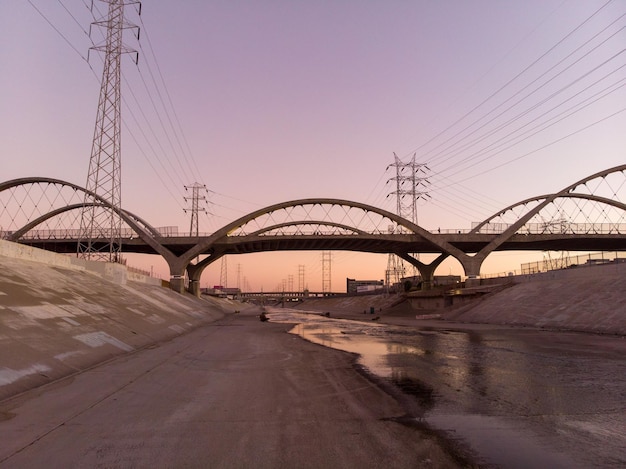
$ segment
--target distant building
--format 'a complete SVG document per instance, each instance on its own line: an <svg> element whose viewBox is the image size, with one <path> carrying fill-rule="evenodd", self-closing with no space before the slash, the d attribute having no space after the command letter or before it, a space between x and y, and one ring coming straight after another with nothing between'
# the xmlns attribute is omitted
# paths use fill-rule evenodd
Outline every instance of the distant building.
<svg viewBox="0 0 626 469"><path fill-rule="evenodd" d="M359 280L348 278L346 280L346 289L347 293L363 293L372 291L381 290L384 288L384 280Z"/></svg>

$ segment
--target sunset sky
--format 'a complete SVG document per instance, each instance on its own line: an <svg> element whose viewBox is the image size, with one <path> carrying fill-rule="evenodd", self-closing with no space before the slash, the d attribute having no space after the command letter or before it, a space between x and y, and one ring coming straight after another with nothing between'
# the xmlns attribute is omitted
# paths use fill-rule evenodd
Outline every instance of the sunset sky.
<svg viewBox="0 0 626 469"><path fill-rule="evenodd" d="M145 0L139 17L135 6L126 6L126 20L141 26L139 42L130 30L125 31L125 45L140 52L137 66L130 57L123 57L122 206L157 226L177 226L188 232L190 222L184 186L199 182L209 189L200 222L201 232L211 232L254 210L277 202L310 197L332 197L362 202L395 212L393 174L394 151L404 162L413 158L427 165L428 199L419 203L418 222L424 229L467 229L502 208L528 197L557 191L586 176L625 162L626 138L626 0L467 0L415 1ZM102 55L88 49L102 41L102 30L89 25L107 12L107 4L96 0L93 13L90 0L0 0L0 181L29 176L53 177L85 185L100 87ZM298 265L305 265L305 282L312 291L321 289L321 256L319 252L258 254L228 258L229 286L235 286L238 268L241 286L251 290L273 290L291 275L297 288ZM383 280L388 256L335 252L332 259L332 290L344 290L346 277ZM490 258L482 267L485 274L518 270L522 262L542 259L543 254L503 253ZM163 261L156 257L131 257L130 263L169 276ZM204 271L201 287L219 284L220 262ZM437 273L461 273L458 262L448 262Z"/></svg>

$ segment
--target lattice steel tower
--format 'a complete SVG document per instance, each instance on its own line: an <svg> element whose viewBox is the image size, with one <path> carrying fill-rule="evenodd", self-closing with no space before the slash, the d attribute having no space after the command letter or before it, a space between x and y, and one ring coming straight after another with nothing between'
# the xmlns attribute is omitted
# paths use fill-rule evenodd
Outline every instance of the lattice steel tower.
<svg viewBox="0 0 626 469"><path fill-rule="evenodd" d="M228 288L228 268L227 259L225 255L222 259L221 263L220 278L220 286L224 288Z"/></svg>
<svg viewBox="0 0 626 469"><path fill-rule="evenodd" d="M110 203L112 208L97 207L89 195L85 196L81 217L80 239L77 248L79 257L116 262L120 260L121 244L121 230L122 222L119 212L121 208L121 147L120 143L121 125L121 92L120 88L121 70L121 55L125 53L138 53L122 44L123 30L131 28L136 29L138 39L139 27L124 20L124 5L141 3L134 0L101 0L109 5L107 18L92 24L106 28L106 43L90 48L105 53L99 100L86 188Z"/></svg>
<svg viewBox="0 0 626 469"><path fill-rule="evenodd" d="M185 190L192 189L192 197L185 197L185 201L191 200L192 204L192 209L185 209L184 208L185 212L190 211L191 215L190 236L199 236L199 218L198 216L199 212L206 212L206 208L199 208L199 201L206 201L206 196L200 196L200 189L207 191L206 185L200 184L196 182L190 186L185 186Z"/></svg>
<svg viewBox="0 0 626 469"><path fill-rule="evenodd" d="M298 264L298 291L303 293L306 287L305 284L305 265L300 264L299 266Z"/></svg>
<svg viewBox="0 0 626 469"><path fill-rule="evenodd" d="M331 251L322 251L322 293L330 293L332 288L331 269L332 255Z"/></svg>
<svg viewBox="0 0 626 469"><path fill-rule="evenodd" d="M394 153L394 162L386 168L395 167L396 171L396 176L387 181L394 181L397 189L388 195L396 195L396 214L418 225L417 210L417 203L419 199L430 197L428 193L422 190L422 187L429 183L428 179L419 173L425 173L424 169L429 170L425 164L415 162L416 155L415 153L410 161L405 163ZM405 276L405 269L404 262L396 255L390 254L388 258L388 263L386 273L386 285L388 289L392 284L397 283ZM401 233L403 227L390 225L389 228L390 233L396 232ZM414 267L414 275L417 274Z"/></svg>

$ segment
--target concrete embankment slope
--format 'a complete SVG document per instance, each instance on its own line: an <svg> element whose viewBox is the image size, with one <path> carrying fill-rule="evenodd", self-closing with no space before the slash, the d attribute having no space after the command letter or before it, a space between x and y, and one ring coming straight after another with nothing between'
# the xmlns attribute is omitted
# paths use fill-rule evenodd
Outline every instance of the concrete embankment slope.
<svg viewBox="0 0 626 469"><path fill-rule="evenodd" d="M626 263L573 268L532 275L515 277L511 286L472 301L457 308L429 310L428 313L436 313L449 322L476 323L537 327L574 331L626 335ZM378 295L374 296L340 297L306 300L297 308L330 313L334 316L365 320L379 317L380 321L406 325L419 325L425 323L415 317L424 315L424 310L414 310L409 301L401 302L402 297ZM373 306L376 315L364 315L363 311L369 312Z"/></svg>
<svg viewBox="0 0 626 469"><path fill-rule="evenodd" d="M120 265L84 261L0 240L0 399L10 396L87 368L111 358L176 336L241 308L239 304L226 300L200 299L187 295L181 295L161 286L160 280L133 274Z"/></svg>
<svg viewBox="0 0 626 469"><path fill-rule="evenodd" d="M373 307L374 315L387 314L400 303L404 303L404 297L396 295L363 295L347 297L310 298L305 300L302 304L298 305L295 309L310 310L340 314L350 313L355 314L366 314L365 318L370 319L369 314Z"/></svg>
<svg viewBox="0 0 626 469"><path fill-rule="evenodd" d="M626 263L619 263L584 267L555 271L523 277L516 277L514 285L499 292L485 297L455 311L444 313L444 319L455 321L541 327L578 331L626 335Z"/></svg>

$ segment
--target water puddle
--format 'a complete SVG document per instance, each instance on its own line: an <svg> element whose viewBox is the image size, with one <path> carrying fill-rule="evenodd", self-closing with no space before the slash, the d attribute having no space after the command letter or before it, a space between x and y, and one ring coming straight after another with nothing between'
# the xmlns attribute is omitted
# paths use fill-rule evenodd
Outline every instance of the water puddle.
<svg viewBox="0 0 626 469"><path fill-rule="evenodd" d="M555 449L553 439L542 439L543 430L535 428L536 421L519 414L498 408L498 396L492 394L492 388L501 386L507 389L518 385L515 380L523 379L498 365L492 370L493 360L483 346L480 334L473 332L454 332L442 330L422 330L385 324L328 318L318 313L305 313L281 309L271 311L270 316L272 322L296 323L290 332L314 343L359 355L358 362L372 373L394 384L405 393L416 398L423 413L419 421L447 434L451 439L470 446L487 463L510 468L541 467L562 468L583 467L584 463L576 461ZM507 380L507 384L501 385L499 380ZM518 405L503 402L503 406Z"/></svg>

